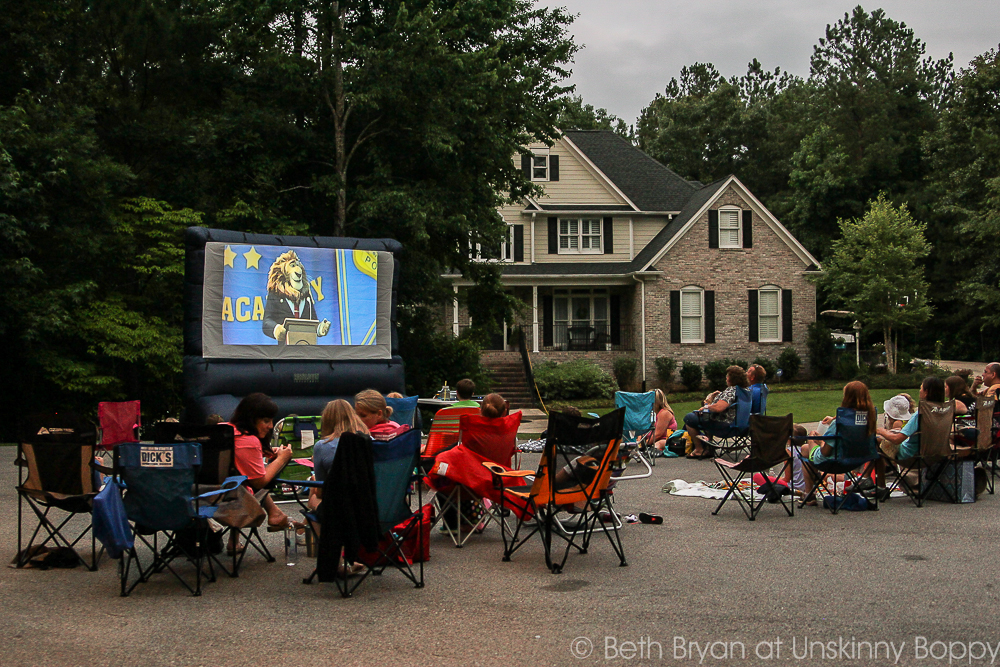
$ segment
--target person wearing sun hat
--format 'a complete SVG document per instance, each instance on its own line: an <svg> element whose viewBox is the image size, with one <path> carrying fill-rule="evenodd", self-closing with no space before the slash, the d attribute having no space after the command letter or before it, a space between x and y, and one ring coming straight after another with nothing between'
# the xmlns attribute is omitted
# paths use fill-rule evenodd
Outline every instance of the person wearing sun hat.
<svg viewBox="0 0 1000 667"><path fill-rule="evenodd" d="M899 394L887 400L883 403L883 410L885 417L885 427L887 430L900 429L911 419L912 415L910 409L910 404L906 396Z"/></svg>

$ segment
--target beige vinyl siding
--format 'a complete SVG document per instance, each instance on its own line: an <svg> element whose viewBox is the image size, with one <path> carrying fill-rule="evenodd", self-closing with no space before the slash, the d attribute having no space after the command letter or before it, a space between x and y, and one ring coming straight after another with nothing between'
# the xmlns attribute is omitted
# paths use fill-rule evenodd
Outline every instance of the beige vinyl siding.
<svg viewBox="0 0 1000 667"><path fill-rule="evenodd" d="M665 227L668 222L667 217L633 217L633 237L634 253L637 254Z"/></svg>
<svg viewBox="0 0 1000 667"><path fill-rule="evenodd" d="M545 205L565 204L570 205L594 204L623 205L628 204L625 200L596 177L585 164L579 160L559 141L550 150L550 155L559 155L559 180L539 183L545 190L545 195L538 201ZM520 165L520 156L515 156L515 164ZM536 144L530 148L542 148L544 144Z"/></svg>
<svg viewBox="0 0 1000 667"><path fill-rule="evenodd" d="M530 215L526 216L521 214L524 208L523 204L515 206L509 206L501 207L499 210L501 216L507 224L530 224Z"/></svg>

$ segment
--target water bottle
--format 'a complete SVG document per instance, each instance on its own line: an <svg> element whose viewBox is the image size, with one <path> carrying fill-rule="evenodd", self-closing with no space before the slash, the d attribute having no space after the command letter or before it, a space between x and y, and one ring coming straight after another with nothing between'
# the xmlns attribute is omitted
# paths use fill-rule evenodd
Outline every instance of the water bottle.
<svg viewBox="0 0 1000 667"><path fill-rule="evenodd" d="M296 527L289 522L284 531L285 553L286 566L293 566L297 565L298 548L296 536Z"/></svg>

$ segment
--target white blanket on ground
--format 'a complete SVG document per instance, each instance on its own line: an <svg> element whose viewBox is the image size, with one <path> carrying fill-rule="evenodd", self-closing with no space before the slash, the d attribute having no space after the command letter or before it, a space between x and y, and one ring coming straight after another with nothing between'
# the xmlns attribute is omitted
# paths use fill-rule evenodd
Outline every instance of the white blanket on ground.
<svg viewBox="0 0 1000 667"><path fill-rule="evenodd" d="M676 496L695 497L714 499L722 499L726 494L726 490L711 488L705 481L690 482L680 479L676 479L668 482L662 489L663 492Z"/></svg>

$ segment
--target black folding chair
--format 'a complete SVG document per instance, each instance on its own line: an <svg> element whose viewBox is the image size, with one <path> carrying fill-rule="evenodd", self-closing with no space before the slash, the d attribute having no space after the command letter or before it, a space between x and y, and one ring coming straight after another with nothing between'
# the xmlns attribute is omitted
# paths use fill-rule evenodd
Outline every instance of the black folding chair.
<svg viewBox="0 0 1000 667"><path fill-rule="evenodd" d="M731 425L711 423L705 427L704 433L710 437L709 445L719 457L731 456L735 457L749 449L750 444L749 421L751 415L752 397L750 389L739 387L735 387L737 399L735 422Z"/></svg>
<svg viewBox="0 0 1000 667"><path fill-rule="evenodd" d="M749 420L750 451L746 457L736 463L720 458L715 459L716 466L729 485L728 491L712 514L716 516L729 499L735 499L749 520L752 522L769 496L764 494L759 500L754 498L754 473L765 473L775 466L782 465L778 475L772 479L768 477L768 483L789 516L794 516L794 498L790 494L788 503L777 489L776 480L782 477L792 463L792 459L786 448L792 434L793 418L790 414L783 417L768 417L760 415L752 415ZM751 482L749 495L745 495L738 485L749 474Z"/></svg>
<svg viewBox="0 0 1000 667"><path fill-rule="evenodd" d="M989 398L981 398L977 402L971 414L966 416L956 417L955 445L956 456L967 456L980 465L985 473L987 491L992 495L995 490L994 478L990 471L996 460L996 451L991 427L996 400Z"/></svg>
<svg viewBox="0 0 1000 667"><path fill-rule="evenodd" d="M181 442L197 442L202 446L201 464L196 473L197 483L207 491L233 486L233 480L240 476L235 464L234 428L228 424L208 425L186 424L174 422L160 422L154 425L154 441L166 443ZM228 566L215 554L210 554L213 561L231 577L237 577L245 555L252 548L268 562L274 562L275 558L270 552L258 530L267 517L262 508L256 518L250 522L246 516L216 513L212 517L225 527L222 537L224 543L230 539L234 545L243 540L245 545L243 550L234 550L231 555L231 562ZM223 502L236 500L238 495L249 492L235 489L226 494L215 496L211 504L217 506ZM267 492L262 491L254 496L261 495ZM259 499L251 501L259 505Z"/></svg>
<svg viewBox="0 0 1000 667"><path fill-rule="evenodd" d="M71 549L81 565L92 571L96 571L103 548L98 551L91 520L92 502L99 489L99 476L95 467L96 429L72 413L29 416L19 447L16 462L18 469L18 551L15 564L19 568L26 566L32 558L46 551L50 547ZM24 507L31 508L38 523L24 547ZM75 552L75 546L90 534L92 558L89 562ZM71 520L78 515L86 515L86 526L76 535L69 533Z"/></svg>
<svg viewBox="0 0 1000 667"><path fill-rule="evenodd" d="M957 469L958 457L952 445L955 406L953 401L942 403L926 401L920 401L917 413L912 419L918 419L918 430L910 438L916 438L919 445L918 455L908 458L884 457L896 467L898 471L897 479L888 489L902 488L918 507L922 507L924 501L932 492L935 487L940 487L945 497L957 503L957 496L943 484L941 478L946 467L951 463ZM917 481L915 485L908 477L909 473L915 473Z"/></svg>

